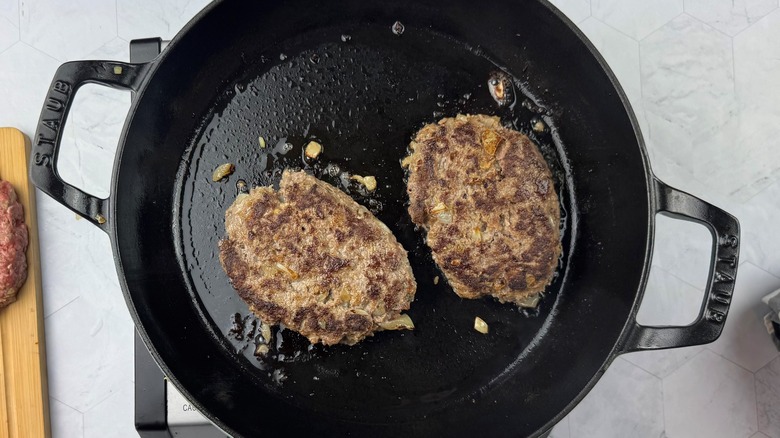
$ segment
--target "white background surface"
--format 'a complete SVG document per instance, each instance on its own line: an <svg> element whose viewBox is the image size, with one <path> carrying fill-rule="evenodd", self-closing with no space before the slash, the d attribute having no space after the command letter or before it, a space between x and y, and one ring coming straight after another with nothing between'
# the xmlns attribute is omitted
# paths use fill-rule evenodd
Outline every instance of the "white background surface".
<svg viewBox="0 0 780 438"><path fill-rule="evenodd" d="M780 107L780 11L776 0L557 0L559 7L577 24L603 54L625 88L641 124L655 173L668 183L717 204L739 217L742 225L742 255L734 302L722 338L712 345L664 352L635 353L618 358L589 396L554 431L553 437L651 437L688 438L780 437L780 360L761 323L763 309L758 298L780 286ZM134 437L133 422L133 327L119 288L107 236L42 194L38 199L42 255L52 423L55 437ZM134 38L157 36L170 39L206 1L0 0L0 126L15 126L32 136L46 90L57 67L65 61L81 59L128 60L128 42ZM647 324L689 323L697 312L707 275L710 237L703 227L659 217L654 264L639 320ZM66 130L60 168L65 179L98 195L107 195L114 151L130 100L126 93L87 86L78 96Z"/></svg>

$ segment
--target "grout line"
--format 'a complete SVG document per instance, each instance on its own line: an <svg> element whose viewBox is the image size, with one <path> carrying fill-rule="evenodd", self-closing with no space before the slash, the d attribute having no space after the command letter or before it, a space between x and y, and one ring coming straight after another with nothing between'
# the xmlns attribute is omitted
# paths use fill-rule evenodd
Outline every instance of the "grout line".
<svg viewBox="0 0 780 438"><path fill-rule="evenodd" d="M695 358L702 354L706 348L701 348L698 352L686 360L684 361L673 371L669 375L677 371L681 368L686 365Z"/></svg>
<svg viewBox="0 0 780 438"><path fill-rule="evenodd" d="M666 413L667 407L665 397L665 383L663 380L661 385L662 395L662 407L663 429L663 433L660 437L666 437Z"/></svg>
<svg viewBox="0 0 780 438"><path fill-rule="evenodd" d="M661 383L661 403L662 407L661 412L662 421L663 425L662 430L662 436L665 436L666 432L666 411L665 394L664 383L662 378Z"/></svg>
<svg viewBox="0 0 780 438"><path fill-rule="evenodd" d="M643 80L642 55L641 43L637 40L638 54L638 59L639 67L638 65L639 79L640 103L642 110L645 114L644 115L645 123L648 128L648 132L643 134L643 136L647 136L646 149L650 141L650 132L649 123L647 119L646 109L645 106L644 85L646 81ZM649 161L649 155L648 158Z"/></svg>
<svg viewBox="0 0 780 438"><path fill-rule="evenodd" d="M19 42L40 53L48 57L53 60L58 64L62 64L64 61L60 60L49 54L39 49L20 39L20 41Z"/></svg>
<svg viewBox="0 0 780 438"><path fill-rule="evenodd" d="M670 275L676 279L691 287L695 288L701 292L705 292L706 284L706 277L705 280L705 286L700 286L694 285L687 281L683 279L675 273L659 265L655 264L651 264L651 269L655 268L665 273Z"/></svg>
<svg viewBox="0 0 780 438"><path fill-rule="evenodd" d="M663 381L663 378L657 375L646 369L640 365L636 364L633 362L627 359L623 359L628 362L632 365L640 369L645 372L650 374L660 380ZM630 354L632 353L627 353Z"/></svg>
<svg viewBox="0 0 780 438"><path fill-rule="evenodd" d="M660 381L664 380L663 379L655 374L649 371L638 365L637 365L621 356L620 356L616 359L619 359L627 363L627 364L637 368L641 371L644 372L650 376L659 380Z"/></svg>
<svg viewBox="0 0 780 438"><path fill-rule="evenodd" d="M120 390L116 390L112 388L111 390L110 388L108 395L105 396L95 403L85 411L84 410L84 414L88 413L99 406L105 402L109 399L120 394Z"/></svg>
<svg viewBox="0 0 780 438"><path fill-rule="evenodd" d="M759 411L758 394L757 382L754 374L754 394L755 398L756 414L756 431L760 433L760 428L758 422Z"/></svg>
<svg viewBox="0 0 780 438"><path fill-rule="evenodd" d="M119 9L118 0L115 0L115 14L116 34L118 38L119 36L119 28L118 9Z"/></svg>
<svg viewBox="0 0 780 438"><path fill-rule="evenodd" d="M636 364L630 360L620 356L620 358L643 371L653 376L662 381L664 379L663 378L652 372L644 368L643 366ZM645 350L647 351L643 351L628 353L626 354L641 353L650 351L652 350Z"/></svg>
<svg viewBox="0 0 780 438"><path fill-rule="evenodd" d="M731 56L732 56L731 62L732 66L732 89L734 96L735 104L737 108L737 112L741 115L740 104L741 99L737 92L736 81L736 63L734 38L730 37Z"/></svg>
<svg viewBox="0 0 780 438"><path fill-rule="evenodd" d="M746 371L752 375L755 376L755 372L752 371L739 364L732 360L713 350L708 346L712 344L708 344L705 348L711 352L722 358L727 361Z"/></svg>
<svg viewBox="0 0 780 438"><path fill-rule="evenodd" d="M54 396L50 394L49 397L66 406L78 412L83 416L84 414L84 412L68 404Z"/></svg>
<svg viewBox="0 0 780 438"><path fill-rule="evenodd" d="M730 39L734 38L733 37L725 32L718 29L711 25L710 23L703 21L697 17L691 14L686 13L689 17L695 20L701 24L713 30L714 30L722 35L727 37Z"/></svg>
<svg viewBox="0 0 780 438"><path fill-rule="evenodd" d="M18 40L11 45L5 49L0 50L0 55L8 51L19 43L20 43L20 40Z"/></svg>
<svg viewBox="0 0 780 438"><path fill-rule="evenodd" d="M634 41L640 41L636 38L631 36L619 29L611 25L610 24L595 17L593 17L593 18L609 28Z"/></svg>
<svg viewBox="0 0 780 438"><path fill-rule="evenodd" d="M689 358L680 363L677 367L668 373L666 377L660 376L646 369L640 365L638 365L631 361L622 357L623 359L635 366L652 375L662 381L667 377L668 377L675 372L684 366L703 352L705 348L703 348L697 352ZM651 355L653 350L646 350L642 352L651 352ZM680 347L683 348L692 348L690 347Z"/></svg>
<svg viewBox="0 0 780 438"><path fill-rule="evenodd" d="M640 42L640 43L649 37L668 24L675 20L679 17L683 15L687 15L684 10L683 6L683 11L668 20L661 25L654 29L649 33L643 37L636 40Z"/></svg>
<svg viewBox="0 0 780 438"><path fill-rule="evenodd" d="M50 314L46 316L44 316L44 320L45 320L57 313L74 302L80 298L80 295L72 299Z"/></svg>
<svg viewBox="0 0 780 438"><path fill-rule="evenodd" d="M743 202L739 202L740 206L744 206L748 204L755 198L759 195L773 186L777 183L777 180L770 176L766 177L771 179L771 183L764 187L754 194L747 198ZM744 185L746 186L741 187L733 192L732 194L737 192L748 185Z"/></svg>
<svg viewBox="0 0 780 438"><path fill-rule="evenodd" d="M753 267L760 270L776 279L780 282L780 277L766 270L761 267L756 265L753 263L749 261L745 261L738 266L742 266L742 264L749 264Z"/></svg>
<svg viewBox="0 0 780 438"><path fill-rule="evenodd" d="M780 168L776 168L771 171L769 175L765 177L770 182L766 186L762 188L757 192L749 197L745 201L738 203L741 205L746 205L753 201L757 196L780 184L780 179L778 179L779 174L777 173Z"/></svg>
<svg viewBox="0 0 780 438"><path fill-rule="evenodd" d="M676 274L672 272L668 271L664 269L665 272L667 272L675 278L679 280L683 283L694 288L699 291L703 293L706 292L706 287L709 280L708 278L705 278L705 285L703 286L698 286L694 285L683 279Z"/></svg>
<svg viewBox="0 0 780 438"><path fill-rule="evenodd" d="M14 46L19 42L21 41L21 31L20 26L16 26L6 18L0 18L0 22L4 21L8 23L8 25L12 26L12 27L16 28L18 36L17 40L10 44L7 48L0 50L0 54L4 53L5 52Z"/></svg>
<svg viewBox="0 0 780 438"><path fill-rule="evenodd" d="M746 27L735 34L732 38L735 38L744 32L748 29L752 27L756 24L760 22L773 13L778 9L778 5L776 3L775 7L757 20L751 23Z"/></svg>

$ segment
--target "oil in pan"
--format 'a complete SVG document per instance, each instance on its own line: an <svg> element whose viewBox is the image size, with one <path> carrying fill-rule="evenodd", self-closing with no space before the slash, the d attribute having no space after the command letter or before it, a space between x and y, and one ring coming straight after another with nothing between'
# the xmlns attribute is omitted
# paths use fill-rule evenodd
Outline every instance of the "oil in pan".
<svg viewBox="0 0 780 438"><path fill-rule="evenodd" d="M563 266L568 244L570 190L562 146L556 138L555 113L539 104L524 84L490 60L485 53L438 34L405 26L401 33L388 31L388 27L371 26L332 30L332 43L321 44L322 35L302 35L286 47L275 47L226 88L203 123L182 163L180 181L183 200L180 250L190 276L194 297L224 346L256 369L258 377L267 383L269 390L303 405L324 395L337 396L343 389L339 379L359 379L374 389L373 399L353 394L342 408L345 412L381 397L383 405L404 409L412 403L424 403L420 415L427 409L440 409L442 401L466 397L488 384L476 375L501 375L509 357L520 357L538 334L553 307L562 278L555 279L537 309L520 311L514 306L500 304L491 299L461 300L451 291L436 267L420 232L407 216L404 171L399 164L413 135L426 124L462 113L498 115L504 124L527 135L538 144L553 174L561 205L564 250L561 262ZM224 212L239 192L257 186L277 186L284 168L303 169L345 191L384 222L407 250L419 288L409 312L417 327L411 332L381 332L354 346L311 346L301 335L282 327L270 327L270 336L262 335L263 327L231 287L218 261L217 243L224 234ZM210 180L212 171L223 163L235 164L235 172L218 184ZM490 336L481 335L472 329L475 314L490 322ZM357 175L375 177L378 186L372 192L350 177ZM323 147L316 160L305 157L305 146L313 140ZM441 345L438 339L451 338L457 336L457 345ZM401 369L384 358L404 361ZM351 369L342 367L346 357Z"/></svg>

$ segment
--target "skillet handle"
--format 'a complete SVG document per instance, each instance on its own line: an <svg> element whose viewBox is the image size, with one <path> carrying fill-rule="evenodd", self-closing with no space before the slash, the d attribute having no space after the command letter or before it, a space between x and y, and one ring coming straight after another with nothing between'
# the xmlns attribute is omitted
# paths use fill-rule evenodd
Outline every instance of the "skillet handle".
<svg viewBox="0 0 780 438"><path fill-rule="evenodd" d="M57 169L57 161L60 149L64 125L77 90L84 84L93 83L115 88L137 91L149 68L149 64L130 64L121 62L101 61L77 61L63 64L59 67L48 91L32 146L32 159L30 165L30 177L34 185L59 202L105 231L108 229L108 200L95 197L67 183L61 178Z"/></svg>
<svg viewBox="0 0 780 438"><path fill-rule="evenodd" d="M697 320L688 326L666 326L662 327L644 326L637 323L634 316L621 348L623 353L632 351L661 349L696 345L714 342L722 332L733 294L738 264L740 229L737 219L725 211L691 195L668 186L654 177L655 191L655 211L677 218L697 222L706 225L713 235L713 246L708 281L702 306Z"/></svg>

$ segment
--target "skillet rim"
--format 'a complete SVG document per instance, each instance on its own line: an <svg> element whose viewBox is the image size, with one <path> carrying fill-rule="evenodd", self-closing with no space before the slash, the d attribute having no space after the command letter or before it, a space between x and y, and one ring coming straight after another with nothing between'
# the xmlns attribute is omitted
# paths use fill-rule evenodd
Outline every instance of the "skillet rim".
<svg viewBox="0 0 780 438"><path fill-rule="evenodd" d="M631 325L634 321L645 292L653 251L656 214L655 201L657 197L656 186L652 183L655 177L651 168L645 144L638 121L626 94L614 73L600 53L580 29L565 15L547 0L536 0L553 13L583 44L605 74L621 102L623 109L630 120L644 169L648 217L644 261L636 293L630 310L615 343L599 368L577 395L561 411L530 437L540 437L559 422L590 392L606 371L614 359L621 354L620 347L627 337ZM157 364L170 382L210 421L222 431L230 435L238 436L235 431L208 411L203 406L171 372L170 368L162 359L143 325L129 289L117 237L119 233L118 221L112 220L109 224L108 232L120 285L137 332ZM148 63L150 67L130 107L128 116L122 130L112 170L111 193L118 193L119 173L129 128L132 126L136 111L156 73L172 51L200 19L225 2L224 0L218 0L210 3L197 14L177 33L168 46L158 57ZM112 195L109 199L109 209L110 217L116 217L117 197Z"/></svg>

